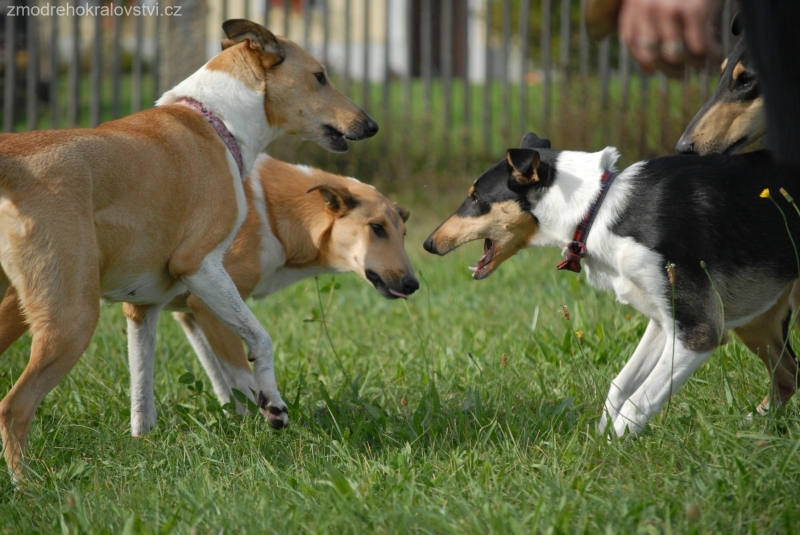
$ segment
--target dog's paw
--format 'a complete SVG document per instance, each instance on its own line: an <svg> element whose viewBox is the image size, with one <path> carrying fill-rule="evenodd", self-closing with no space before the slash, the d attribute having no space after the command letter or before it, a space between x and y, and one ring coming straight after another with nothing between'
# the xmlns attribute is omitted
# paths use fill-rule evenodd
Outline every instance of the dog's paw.
<svg viewBox="0 0 800 535"><path fill-rule="evenodd" d="M636 439L642 434L649 418L635 407L631 402L625 404L613 423L614 431L617 437L623 437L627 433L629 439Z"/></svg>
<svg viewBox="0 0 800 535"><path fill-rule="evenodd" d="M132 412L131 419L131 435L137 438L141 438L155 426L157 421L157 414L155 409Z"/></svg>
<svg viewBox="0 0 800 535"><path fill-rule="evenodd" d="M266 419L269 425L275 429L282 429L289 426L288 407L279 397L277 401L270 401L263 392L259 392L258 399L258 403L261 413Z"/></svg>
<svg viewBox="0 0 800 535"><path fill-rule="evenodd" d="M607 411L603 410L602 415L597 425L597 433L601 435L605 435L611 422L611 420Z"/></svg>

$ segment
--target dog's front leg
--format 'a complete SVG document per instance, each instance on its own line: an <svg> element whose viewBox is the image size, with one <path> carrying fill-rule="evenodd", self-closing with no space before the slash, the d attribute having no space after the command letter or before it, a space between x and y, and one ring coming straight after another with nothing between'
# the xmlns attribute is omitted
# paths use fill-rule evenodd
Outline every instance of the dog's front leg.
<svg viewBox="0 0 800 535"><path fill-rule="evenodd" d="M665 347L666 339L661 325L656 320L651 319L636 349L620 372L612 382L604 407L604 411L598 426L599 432L604 433L608 425L616 420L622 407L631 395L636 392L655 367Z"/></svg>
<svg viewBox="0 0 800 535"><path fill-rule="evenodd" d="M667 331L665 346L654 368L638 389L626 400L613 424L617 436L623 436L627 429L634 437L640 434L651 417L657 413L671 396L681 388L695 371L702 365L711 354L716 345L706 346L712 349L696 351L689 349L680 339L680 334L674 337Z"/></svg>
<svg viewBox="0 0 800 535"><path fill-rule="evenodd" d="M194 275L182 277L191 292L203 301L209 309L246 343L251 353L257 390L257 401L264 416L272 427L279 429L288 426L288 409L279 392L274 373L273 345L269 336L243 301L234 283L220 261L207 257L203 261L199 270Z"/></svg>
<svg viewBox="0 0 800 535"><path fill-rule="evenodd" d="M156 331L158 316L164 305L146 306L124 303L123 312L127 318L128 342L128 353L131 378L131 434L135 437L141 437L155 426L157 418L154 389L154 370Z"/></svg>

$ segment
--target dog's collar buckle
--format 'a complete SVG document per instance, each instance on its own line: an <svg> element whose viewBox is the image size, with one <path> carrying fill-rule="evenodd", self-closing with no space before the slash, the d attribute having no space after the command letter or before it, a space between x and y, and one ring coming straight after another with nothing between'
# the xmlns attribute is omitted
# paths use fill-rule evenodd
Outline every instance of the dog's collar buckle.
<svg viewBox="0 0 800 535"><path fill-rule="evenodd" d="M233 135L228 129L220 118L196 100L190 97L182 97L174 103L188 107L196 111L206 119L209 124L213 127L226 146L236 162L242 181L245 177L243 159L240 146Z"/></svg>
<svg viewBox="0 0 800 535"><path fill-rule="evenodd" d="M556 266L558 270L566 269L577 273L581 273L581 260L587 251L584 243L579 241L571 241L567 246L567 253L563 261Z"/></svg>
<svg viewBox="0 0 800 535"><path fill-rule="evenodd" d="M582 219L576 230L572 240L567 246L567 253L564 259L557 266L558 270L566 269L577 273L581 273L581 259L586 255L586 243L588 235L597 213L607 193L617 174L610 171L605 171L602 177L600 191L596 199Z"/></svg>

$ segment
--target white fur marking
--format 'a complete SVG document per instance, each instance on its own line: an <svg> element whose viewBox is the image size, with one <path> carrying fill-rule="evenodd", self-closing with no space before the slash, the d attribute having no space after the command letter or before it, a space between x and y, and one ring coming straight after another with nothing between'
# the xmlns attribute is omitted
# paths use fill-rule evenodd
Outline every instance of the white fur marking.
<svg viewBox="0 0 800 535"><path fill-rule="evenodd" d="M281 135L283 131L268 124L264 107L265 92L251 90L242 82L229 73L208 69L204 66L173 88L162 95L155 104L159 106L173 104L182 97L190 97L203 104L206 108L219 117L234 136L241 149L245 175L251 170L258 154L264 150L269 143Z"/></svg>

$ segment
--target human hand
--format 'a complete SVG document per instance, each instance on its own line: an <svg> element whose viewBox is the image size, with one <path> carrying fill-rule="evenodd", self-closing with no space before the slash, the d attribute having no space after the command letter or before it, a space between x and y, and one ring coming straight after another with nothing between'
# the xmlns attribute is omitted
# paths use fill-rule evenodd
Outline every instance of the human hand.
<svg viewBox="0 0 800 535"><path fill-rule="evenodd" d="M712 34L711 23L719 7L719 0L587 0L586 15L587 26L591 25L594 35L602 35L613 31L615 18L621 39L627 44L634 59L648 72L657 69L673 74L681 74L685 63L702 64L709 55L713 57L721 55L721 47Z"/></svg>

